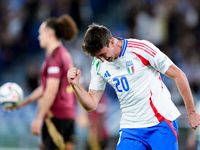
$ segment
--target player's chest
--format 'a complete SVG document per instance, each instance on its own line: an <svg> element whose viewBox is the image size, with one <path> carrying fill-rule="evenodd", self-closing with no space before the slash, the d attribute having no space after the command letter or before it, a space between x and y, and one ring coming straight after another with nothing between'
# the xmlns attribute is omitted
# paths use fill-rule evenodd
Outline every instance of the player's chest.
<svg viewBox="0 0 200 150"><path fill-rule="evenodd" d="M114 62L105 64L102 63L101 67L100 68L99 73L108 83L112 83L116 81L117 80L124 80L128 82L130 81L128 80L136 80L142 76L145 72L145 69L147 69L147 66L144 66L139 59L135 57L136 58L124 58Z"/></svg>

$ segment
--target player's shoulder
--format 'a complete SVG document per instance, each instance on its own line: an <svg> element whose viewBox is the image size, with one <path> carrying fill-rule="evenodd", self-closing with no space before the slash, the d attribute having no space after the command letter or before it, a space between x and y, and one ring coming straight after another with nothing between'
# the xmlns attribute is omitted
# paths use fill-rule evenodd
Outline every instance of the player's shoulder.
<svg viewBox="0 0 200 150"><path fill-rule="evenodd" d="M46 59L48 64L57 64L58 65L63 63L65 58L63 58L66 54L65 48L64 50L60 45L59 47L52 52L47 59ZM65 54L64 52L65 50Z"/></svg>
<svg viewBox="0 0 200 150"><path fill-rule="evenodd" d="M122 52L122 56L126 56L124 55L127 54L129 55L133 53L131 52L134 51L134 45L142 43L141 42L141 40L132 38L128 38L130 39L123 39L123 46L121 54Z"/></svg>
<svg viewBox="0 0 200 150"><path fill-rule="evenodd" d="M148 53L154 53L152 54L156 53L157 49L155 45L149 41L148 40L132 39L127 39L127 52L131 52L131 53L135 52L140 53L146 53L150 54Z"/></svg>
<svg viewBox="0 0 200 150"><path fill-rule="evenodd" d="M127 40L127 45L131 45L136 44L134 45L139 44L144 44L151 45L153 44L149 41L144 39L140 40L142 39L139 39L130 38L125 40Z"/></svg>
<svg viewBox="0 0 200 150"><path fill-rule="evenodd" d="M96 57L94 57L91 67L94 68L98 69L99 65L100 67L101 61L101 60Z"/></svg>
<svg viewBox="0 0 200 150"><path fill-rule="evenodd" d="M96 57L94 57L91 67L91 72L92 72L98 75L98 71L100 70L101 62L102 64L101 60Z"/></svg>

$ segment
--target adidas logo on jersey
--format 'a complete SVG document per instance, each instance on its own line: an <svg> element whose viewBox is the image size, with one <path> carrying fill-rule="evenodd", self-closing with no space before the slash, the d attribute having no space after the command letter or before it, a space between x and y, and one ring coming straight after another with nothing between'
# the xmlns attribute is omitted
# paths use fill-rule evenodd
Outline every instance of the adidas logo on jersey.
<svg viewBox="0 0 200 150"><path fill-rule="evenodd" d="M104 77L111 77L111 76L107 70L106 73L105 72Z"/></svg>

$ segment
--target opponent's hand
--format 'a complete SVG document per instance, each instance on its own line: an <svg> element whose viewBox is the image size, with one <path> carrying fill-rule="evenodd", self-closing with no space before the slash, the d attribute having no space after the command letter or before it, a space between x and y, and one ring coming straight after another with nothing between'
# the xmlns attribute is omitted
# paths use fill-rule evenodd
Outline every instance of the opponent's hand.
<svg viewBox="0 0 200 150"><path fill-rule="evenodd" d="M12 112L10 111L16 110L16 106L15 108L9 108L2 106L3 110L7 112Z"/></svg>
<svg viewBox="0 0 200 150"><path fill-rule="evenodd" d="M17 109L21 108L25 106L31 102L27 100L23 100L16 108Z"/></svg>
<svg viewBox="0 0 200 150"><path fill-rule="evenodd" d="M81 76L81 71L79 69L75 68L70 68L72 69L69 69L67 74L68 80L70 84L75 85L77 84Z"/></svg>
<svg viewBox="0 0 200 150"><path fill-rule="evenodd" d="M200 116L196 111L190 114L189 115L189 123L192 128L196 130L197 128L200 124Z"/></svg>
<svg viewBox="0 0 200 150"><path fill-rule="evenodd" d="M31 103L27 100L22 100L22 101L18 106L11 108L7 108L2 106L4 111L10 112L14 110L16 110L23 107L28 104Z"/></svg>
<svg viewBox="0 0 200 150"><path fill-rule="evenodd" d="M36 118L31 125L31 133L34 135L40 135L41 134L41 130L43 121L44 120Z"/></svg>

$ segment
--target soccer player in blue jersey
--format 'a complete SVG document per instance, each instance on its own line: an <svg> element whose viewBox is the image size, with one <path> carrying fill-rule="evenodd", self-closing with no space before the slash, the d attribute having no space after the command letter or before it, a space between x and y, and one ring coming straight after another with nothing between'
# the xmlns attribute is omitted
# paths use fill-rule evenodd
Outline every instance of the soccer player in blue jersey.
<svg viewBox="0 0 200 150"><path fill-rule="evenodd" d="M68 71L68 79L79 101L88 112L95 110L105 89L106 83L112 85L115 90L119 100L121 109L120 134L119 140L117 146L117 150L126 150L130 149L145 150L178 150L178 124L177 119L180 115L180 113L172 101L171 96L167 88L161 79L160 73L161 73L175 80L176 83L185 104L189 118L189 122L192 128L196 129L200 123L200 117L195 108L192 95L186 75L162 52L158 48L148 41L135 39L118 39L113 37L110 31L106 27L95 24L91 24L85 34L84 41L82 47L84 52L94 57L91 70L91 80L88 93L78 82L82 72L78 68L73 68Z"/></svg>

